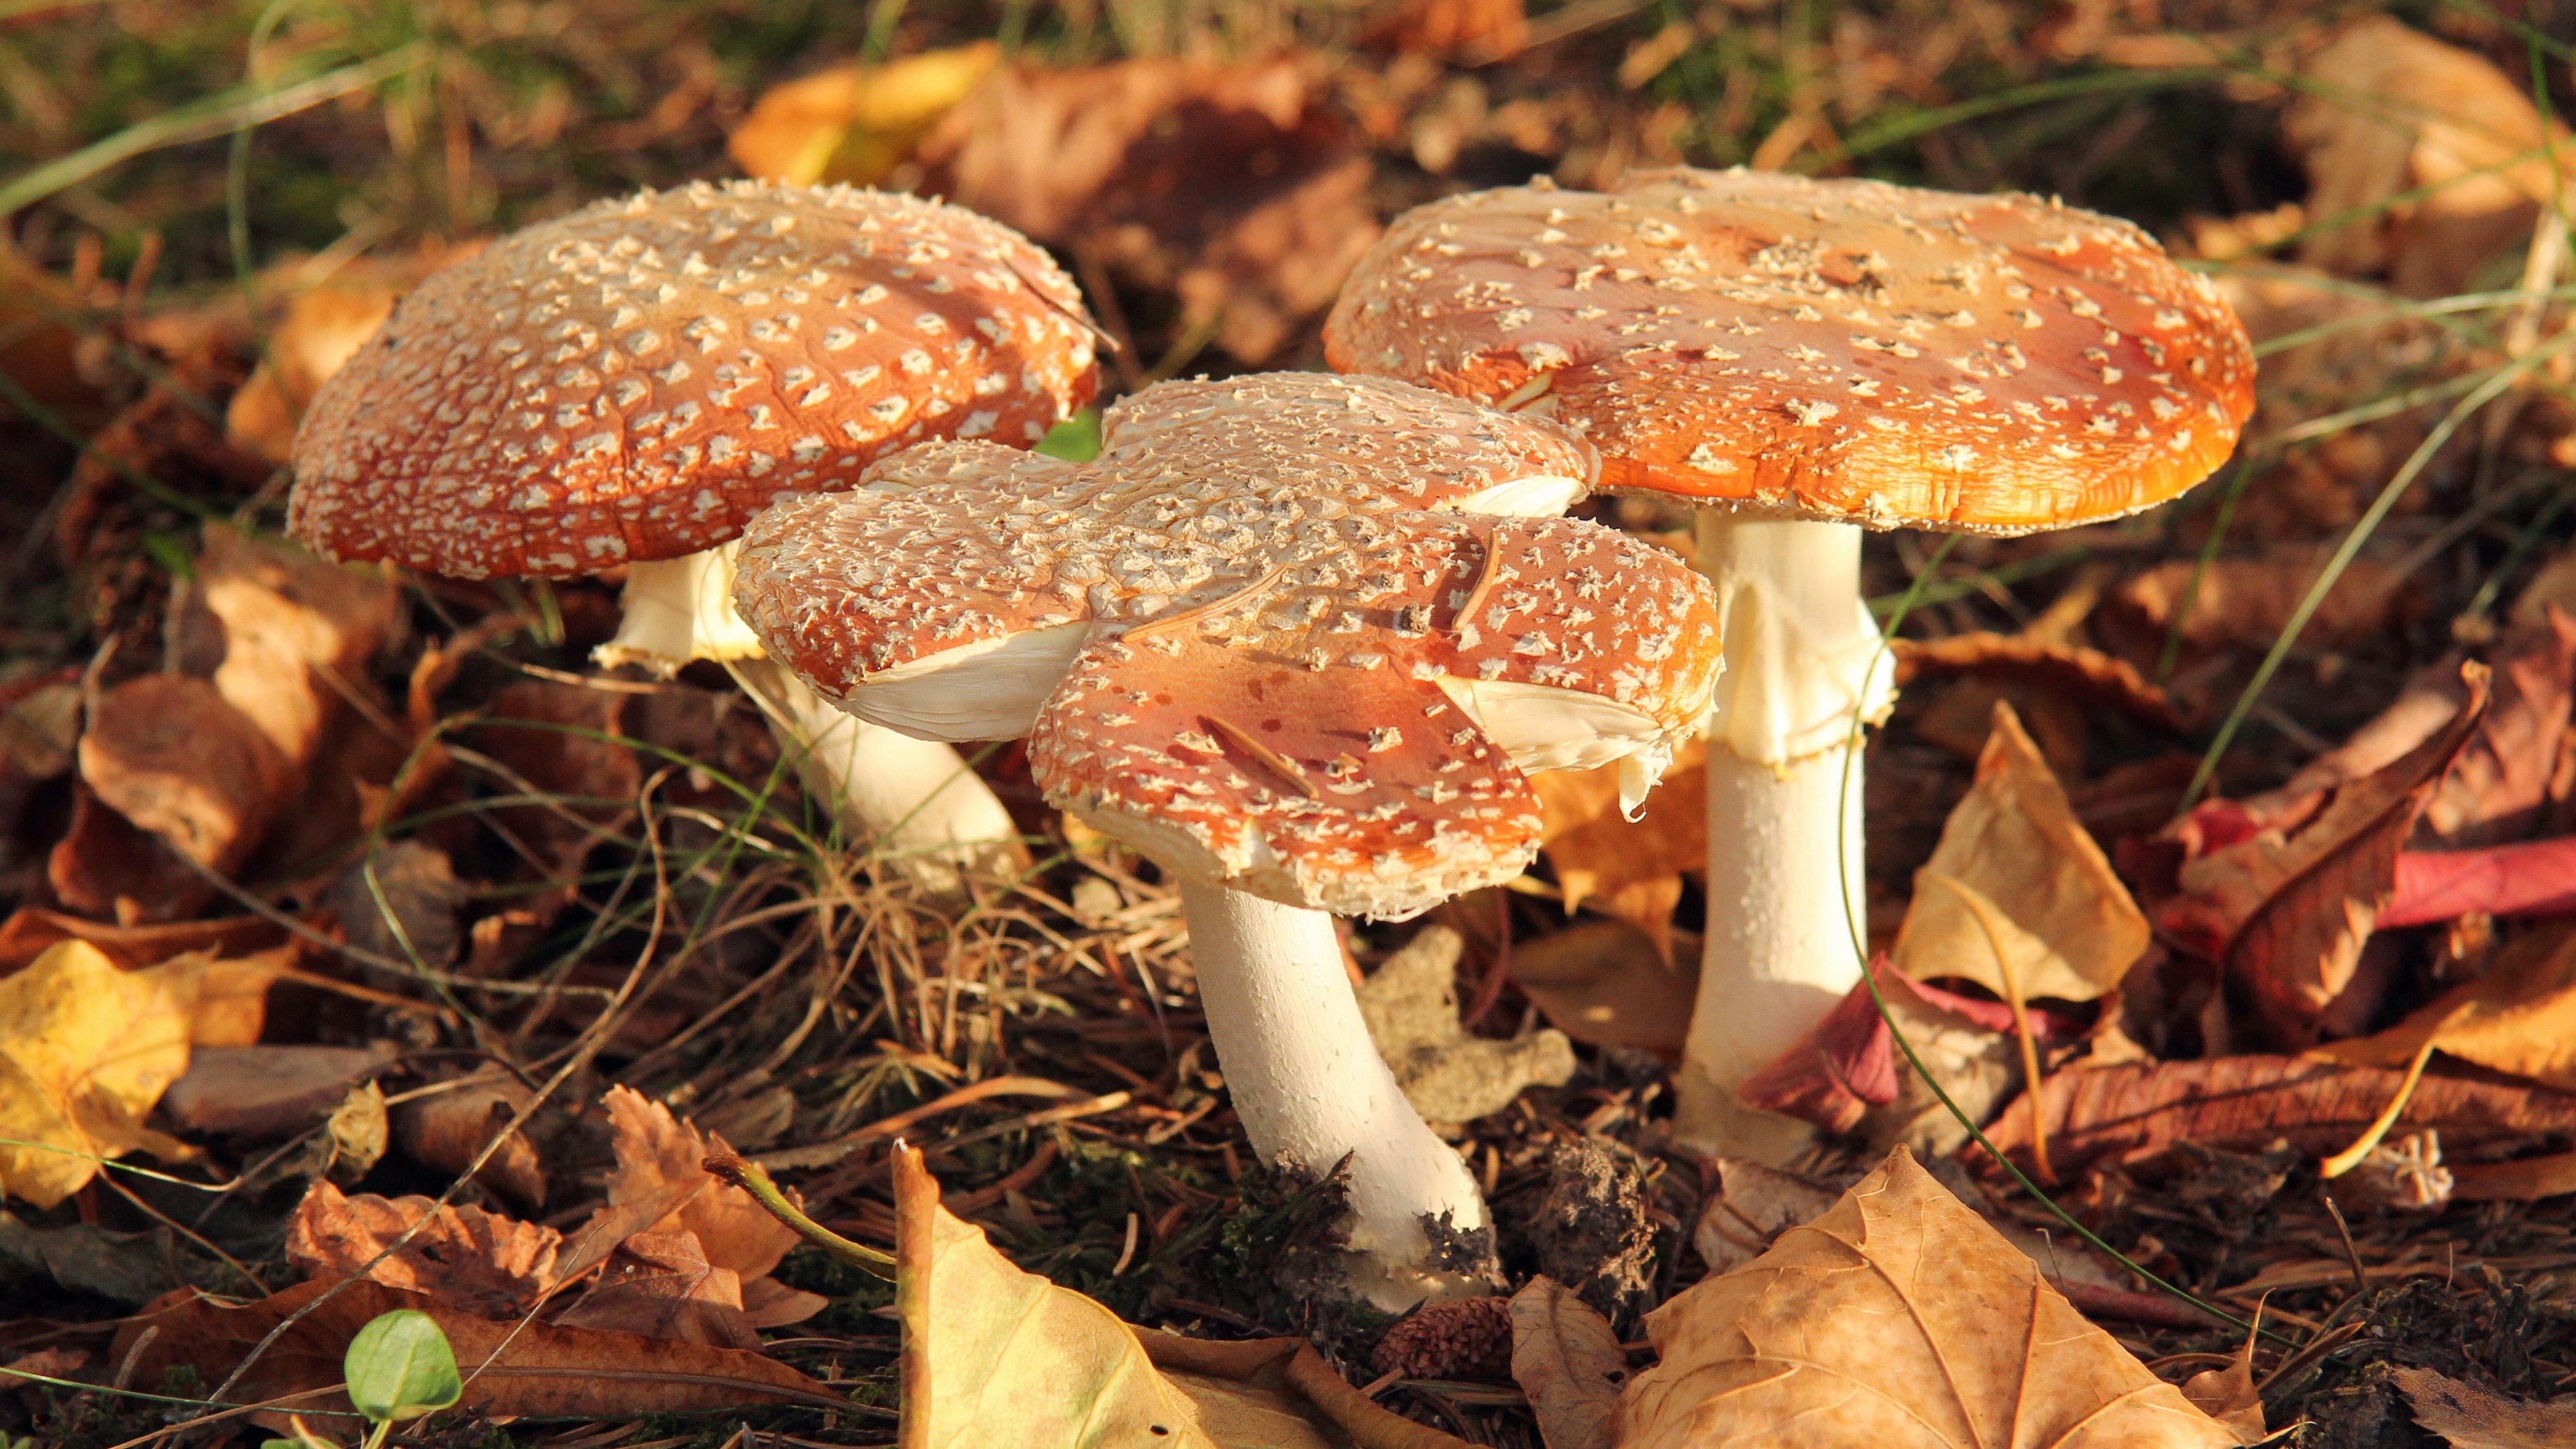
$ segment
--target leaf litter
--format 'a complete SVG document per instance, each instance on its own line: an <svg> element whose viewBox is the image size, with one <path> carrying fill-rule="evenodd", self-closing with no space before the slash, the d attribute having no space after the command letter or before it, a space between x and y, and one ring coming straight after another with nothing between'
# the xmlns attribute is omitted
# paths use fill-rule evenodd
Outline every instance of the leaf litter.
<svg viewBox="0 0 2576 1449"><path fill-rule="evenodd" d="M2567 254L2548 218L2570 76L2479 15L2303 17L2000 4L1840 16L1811 36L1771 19L1415 0L1379 6L1001 6L999 34L918 6L713 39L685 17L619 3L439 36L440 85L266 125L247 154L250 256L231 269L219 157L153 152L18 214L0 257L0 538L11 539L0 659L0 1281L29 1305L0 1325L0 1364L89 1386L0 1394L0 1431L104 1448L167 1426L106 1389L329 1409L346 1345L378 1313L416 1306L454 1342L469 1391L432 1430L568 1445L650 1434L885 1443L925 1341L949 1383L994 1331L824 1256L699 1164L734 1148L769 1160L814 1218L1080 1326L1014 1346L1043 1381L1070 1353L1218 1443L1643 1444L1677 1424L1800 1408L1814 1375L1758 1368L1777 1330L1858 1334L1831 1365L1935 1422L1995 1419L1990 1381L2143 1405L2176 1441L2409 1443L2529 1433L2576 1385L2565 925L2575 905L2569 529L2556 478L2576 457L2576 413L2551 362L2431 458L2322 599L2318 570L2451 401L2564 326ZM2133 215L2206 262L2267 353L2241 469L2154 516L2045 540L1963 540L1893 646L1908 689L1865 770L1872 982L1759 1082L1828 1130L1799 1163L1702 1162L1670 1145L1671 1082L1702 951L1700 774L1687 753L1635 823L1599 774L1542 775L1545 864L1418 927L1357 923L1354 976L1380 983L1380 1044L1430 1097L1496 1211L1503 1298L1357 1321L1299 1294L1295 1263L1328 1246L1331 1185L1267 1180L1248 1159L1208 1045L1174 899L1150 866L1043 810L1013 749L978 766L1055 861L943 905L815 827L792 769L720 674L652 682L587 666L616 619L613 587L398 578L325 566L274 540L293 421L335 363L420 276L522 220L634 184L726 171L936 190L1028 229L1076 269L1115 353L1113 389L1188 371L1317 364L1315 321L1380 222L1419 199L1548 173L1573 186L1672 161L1898 175L1971 191L2014 185ZM10 170L92 140L128 37L79 7L7 30ZM1877 1253L1983 1277L1926 1305L1965 1388L1915 1386L1867 1312L1818 1306L1815 1262ZM1941 1094L2127 1261L2264 1324L2259 1336L2151 1291L1985 1159ZM2300 645L2190 803L2209 729L2294 618ZM938 1423L966 1444L1073 1401L1050 1388ZM1924 556L1902 535L1868 544L1869 590L1902 593ZM388 198L354 233L296 218L291 196ZM1634 500L1596 501L1603 521L1668 536L1680 520ZM2031 1372L2020 1311L2083 1364ZM342 42L316 18L287 15L278 54ZM2045 1394L2028 1402L2026 1442L2055 1442ZM1688 1389L1747 1372L1751 1397Z"/></svg>

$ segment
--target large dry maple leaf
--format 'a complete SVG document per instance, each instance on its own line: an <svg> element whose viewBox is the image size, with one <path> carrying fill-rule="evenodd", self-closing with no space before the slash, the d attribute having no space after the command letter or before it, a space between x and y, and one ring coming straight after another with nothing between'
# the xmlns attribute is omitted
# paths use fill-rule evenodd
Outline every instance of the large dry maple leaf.
<svg viewBox="0 0 2576 1449"><path fill-rule="evenodd" d="M1646 1319L1662 1362L1633 1381L1621 1404L1620 1449L1691 1449L1784 1444L1910 1449L2229 1449L2247 1441L2156 1376L2050 1287L2030 1259L1950 1195L1901 1147L1817 1220L1788 1231L1759 1260L1687 1290Z"/></svg>

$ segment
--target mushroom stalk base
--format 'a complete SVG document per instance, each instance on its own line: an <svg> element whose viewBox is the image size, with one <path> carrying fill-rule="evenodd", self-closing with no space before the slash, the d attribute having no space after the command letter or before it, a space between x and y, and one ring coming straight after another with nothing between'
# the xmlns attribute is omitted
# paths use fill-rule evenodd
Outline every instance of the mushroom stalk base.
<svg viewBox="0 0 2576 1449"><path fill-rule="evenodd" d="M993 793L952 746L905 735L845 713L825 701L790 670L765 657L734 662L735 677L760 701L782 749L797 762L808 792L833 802L842 821L867 835L895 868L927 890L950 895L963 893L962 870L1013 876L1030 864L1016 826Z"/></svg>
<svg viewBox="0 0 2576 1449"><path fill-rule="evenodd" d="M1882 720L1893 701L1890 666L1859 593L1860 530L1854 525L1797 521L1744 521L1711 511L1700 516L1698 567L1717 584L1725 612L1726 673L1712 714L1708 758L1708 929L1699 993L1678 1085L1676 1140L1700 1150L1778 1163L1795 1154L1811 1136L1806 1123L1747 1107L1735 1096L1736 1085L1786 1051L1861 979L1864 912L1860 739L1854 723Z"/></svg>
<svg viewBox="0 0 2576 1449"><path fill-rule="evenodd" d="M1422 1121L1375 1050L1353 993L1330 916L1184 878L1181 889L1202 1005L1234 1106L1256 1153L1322 1173L1349 1155L1351 1287L1355 1295L1392 1312L1422 1300L1469 1296L1490 1290L1481 1266L1443 1264L1423 1220L1443 1218L1457 1235L1485 1229L1490 1223L1478 1188L1456 1152Z"/></svg>

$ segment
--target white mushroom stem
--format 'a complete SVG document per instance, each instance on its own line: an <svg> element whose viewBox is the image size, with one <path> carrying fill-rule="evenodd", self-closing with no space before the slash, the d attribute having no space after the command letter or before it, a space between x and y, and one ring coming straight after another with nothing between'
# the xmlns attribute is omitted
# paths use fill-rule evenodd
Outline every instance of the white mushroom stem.
<svg viewBox="0 0 2576 1449"><path fill-rule="evenodd" d="M796 762L808 794L831 802L844 828L875 845L907 877L936 894L962 891L961 870L1014 874L1029 864L1015 824L986 784L951 745L911 737L848 715L820 699L800 678L767 658L758 639L736 614L730 601L738 546L731 544L676 559L634 564L628 569L620 633L593 656L604 668L633 663L666 677L694 659L724 661L760 706L783 751Z"/></svg>
<svg viewBox="0 0 2576 1449"><path fill-rule="evenodd" d="M928 890L948 895L962 891L961 868L988 874L1017 875L1030 863L1016 824L983 780L952 745L908 736L847 714L825 701L791 671L764 657L733 664L733 673L760 702L783 748L795 752L808 794L834 801L843 826L865 835L894 866Z"/></svg>
<svg viewBox="0 0 2576 1449"><path fill-rule="evenodd" d="M1460 1233L1485 1228L1489 1220L1479 1190L1456 1152L1421 1120L1376 1052L1350 985L1331 917L1183 876L1181 888L1201 1002L1232 1100L1252 1147L1268 1162L1287 1158L1321 1173L1349 1154L1349 1244L1354 1254L1354 1289L1378 1306L1395 1312L1422 1300L1484 1291L1481 1279L1436 1267L1423 1219L1443 1217Z"/></svg>
<svg viewBox="0 0 2576 1449"><path fill-rule="evenodd" d="M1701 1150L1779 1163L1806 1143L1806 1123L1745 1107L1734 1095L1737 1084L1784 1053L1861 979L1864 907L1859 723L1881 721L1893 702L1892 667L1859 591L1860 528L1852 524L1744 519L1707 509L1699 515L1697 567L1717 585L1723 615L1725 668L1712 709L1708 753L1708 926L1701 977L1679 1085L1676 1138Z"/></svg>

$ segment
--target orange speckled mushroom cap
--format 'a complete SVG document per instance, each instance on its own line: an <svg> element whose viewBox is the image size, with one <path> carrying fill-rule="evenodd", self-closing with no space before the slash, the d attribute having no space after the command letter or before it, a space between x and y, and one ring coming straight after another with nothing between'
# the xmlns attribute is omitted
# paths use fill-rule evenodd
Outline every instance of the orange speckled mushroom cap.
<svg viewBox="0 0 2576 1449"><path fill-rule="evenodd" d="M1043 251L1006 226L952 205L875 191L738 182L641 193L530 228L427 280L322 390L296 438L289 531L333 558L383 559L449 576L581 577L628 563L679 557L730 541L751 515L782 496L849 488L878 457L924 439L975 436L1026 446L1094 393L1093 349L1078 290Z"/></svg>
<svg viewBox="0 0 2576 1449"><path fill-rule="evenodd" d="M1603 488L1657 492L1779 516L2004 534L2059 528L2133 512L2181 493L2223 462L2253 404L2254 361L2244 329L2204 279L2178 268L2152 239L2127 223L2023 195L1977 196L1758 172L1675 169L1634 174L1606 194L1535 185L1456 196L1405 213L1360 264L1326 325L1327 356L1338 370L1404 378L1493 404L1542 410L1584 431L1604 454Z"/></svg>
<svg viewBox="0 0 2576 1449"><path fill-rule="evenodd" d="M771 653L852 711L904 729L973 708L953 729L967 738L1029 733L1031 769L1049 797L1169 867L1295 905L1347 914L1403 915L1519 872L1536 851L1541 818L1523 770L1666 752L1696 730L1719 664L1716 606L1706 581L1644 541L1575 520L1465 512L1479 506L1564 506L1568 491L1525 488L1528 479L1588 477L1591 451L1564 431L1391 382L1301 373L1149 387L1109 411L1099 458L1078 464L959 442L915 449L871 471L864 491L798 500L766 513L745 532L735 604Z"/></svg>

